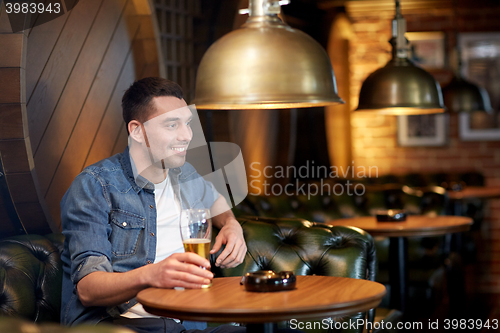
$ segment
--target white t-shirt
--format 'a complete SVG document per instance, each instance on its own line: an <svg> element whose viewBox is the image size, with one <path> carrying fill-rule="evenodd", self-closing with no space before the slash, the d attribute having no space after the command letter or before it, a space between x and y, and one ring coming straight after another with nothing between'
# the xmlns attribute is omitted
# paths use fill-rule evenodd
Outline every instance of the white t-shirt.
<svg viewBox="0 0 500 333"><path fill-rule="evenodd" d="M180 212L181 212L180 204L175 196L172 185L170 181L170 177L167 176L165 180L159 184L155 184L155 190L154 192L157 211L156 249L155 264L175 253L183 253L184 250L179 227ZM130 318L158 317L145 311L142 304L138 303L120 316Z"/></svg>

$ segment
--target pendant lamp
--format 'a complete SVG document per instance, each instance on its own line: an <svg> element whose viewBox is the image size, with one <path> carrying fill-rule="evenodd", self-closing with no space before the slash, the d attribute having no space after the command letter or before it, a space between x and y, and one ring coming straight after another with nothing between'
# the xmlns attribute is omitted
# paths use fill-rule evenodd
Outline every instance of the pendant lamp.
<svg viewBox="0 0 500 333"><path fill-rule="evenodd" d="M383 67L370 74L363 83L360 91L358 108L354 112L367 111L390 115L408 115L441 113L445 111L441 89L439 85L432 75L414 64L408 58L408 42L404 35L406 31L406 20L401 16L399 0L396 0L396 15L392 22L392 38L390 42L393 48L392 53L392 59Z"/></svg>
<svg viewBox="0 0 500 333"><path fill-rule="evenodd" d="M488 93L485 89L469 81L462 77L462 69L461 50L458 44L458 28L455 31L455 49L453 53L454 76L452 80L443 90L444 103L447 109L453 112L459 112L470 113L480 111L492 114L493 110ZM457 1L453 1L454 11L454 16L455 26L458 27L458 23Z"/></svg>
<svg viewBox="0 0 500 333"><path fill-rule="evenodd" d="M285 1L257 0L249 0L249 17L244 25L219 39L206 51L200 63L197 74L194 103L198 109L228 110L233 109L272 109L313 107L344 103L337 94L336 81L329 57L323 47L308 35L283 23L278 16L281 4L286 4Z"/></svg>
<svg viewBox="0 0 500 333"><path fill-rule="evenodd" d="M493 111L490 101L488 93L485 89L469 81L468 81L457 75L452 80L443 90L444 103L447 109L453 112L460 112L471 113L477 111L483 111L491 115Z"/></svg>

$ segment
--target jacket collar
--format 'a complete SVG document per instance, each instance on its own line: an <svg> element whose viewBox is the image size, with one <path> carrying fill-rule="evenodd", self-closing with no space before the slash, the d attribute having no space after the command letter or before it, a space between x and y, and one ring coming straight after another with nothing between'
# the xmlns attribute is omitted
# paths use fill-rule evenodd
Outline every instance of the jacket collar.
<svg viewBox="0 0 500 333"><path fill-rule="evenodd" d="M120 159L120 162L127 178L136 192L138 192L142 189L150 190L154 190L155 188L154 184L144 177L138 174L135 164L131 156L129 151L129 147L127 146L122 155ZM169 169L169 176L175 179L182 174L182 167L175 168ZM187 175L182 178L188 177Z"/></svg>

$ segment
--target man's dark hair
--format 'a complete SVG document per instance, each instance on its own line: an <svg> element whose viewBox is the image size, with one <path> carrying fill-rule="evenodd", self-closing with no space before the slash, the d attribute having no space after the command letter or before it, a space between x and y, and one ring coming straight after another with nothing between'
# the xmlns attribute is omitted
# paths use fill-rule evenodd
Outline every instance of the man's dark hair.
<svg viewBox="0 0 500 333"><path fill-rule="evenodd" d="M133 120L136 120L142 123L146 122L155 110L151 102L154 97L167 96L172 96L181 99L183 98L182 88L176 83L167 79L156 77L148 77L137 81L132 84L123 95L122 102L123 117L128 132L128 123Z"/></svg>

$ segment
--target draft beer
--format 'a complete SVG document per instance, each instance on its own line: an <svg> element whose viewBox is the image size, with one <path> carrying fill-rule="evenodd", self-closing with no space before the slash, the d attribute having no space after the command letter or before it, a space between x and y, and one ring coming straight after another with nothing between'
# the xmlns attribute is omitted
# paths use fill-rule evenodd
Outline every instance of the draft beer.
<svg viewBox="0 0 500 333"><path fill-rule="evenodd" d="M184 246L185 252L193 252L209 260L211 241L211 236L212 226L210 214L210 209L185 209L181 211L180 222L180 228L182 241ZM209 285L203 285L202 288L207 288L211 286L211 282Z"/></svg>
<svg viewBox="0 0 500 333"><path fill-rule="evenodd" d="M184 246L185 252L193 252L209 260L210 244L211 243L209 239L199 239L195 238L193 239L189 239L183 240L183 244Z"/></svg>

